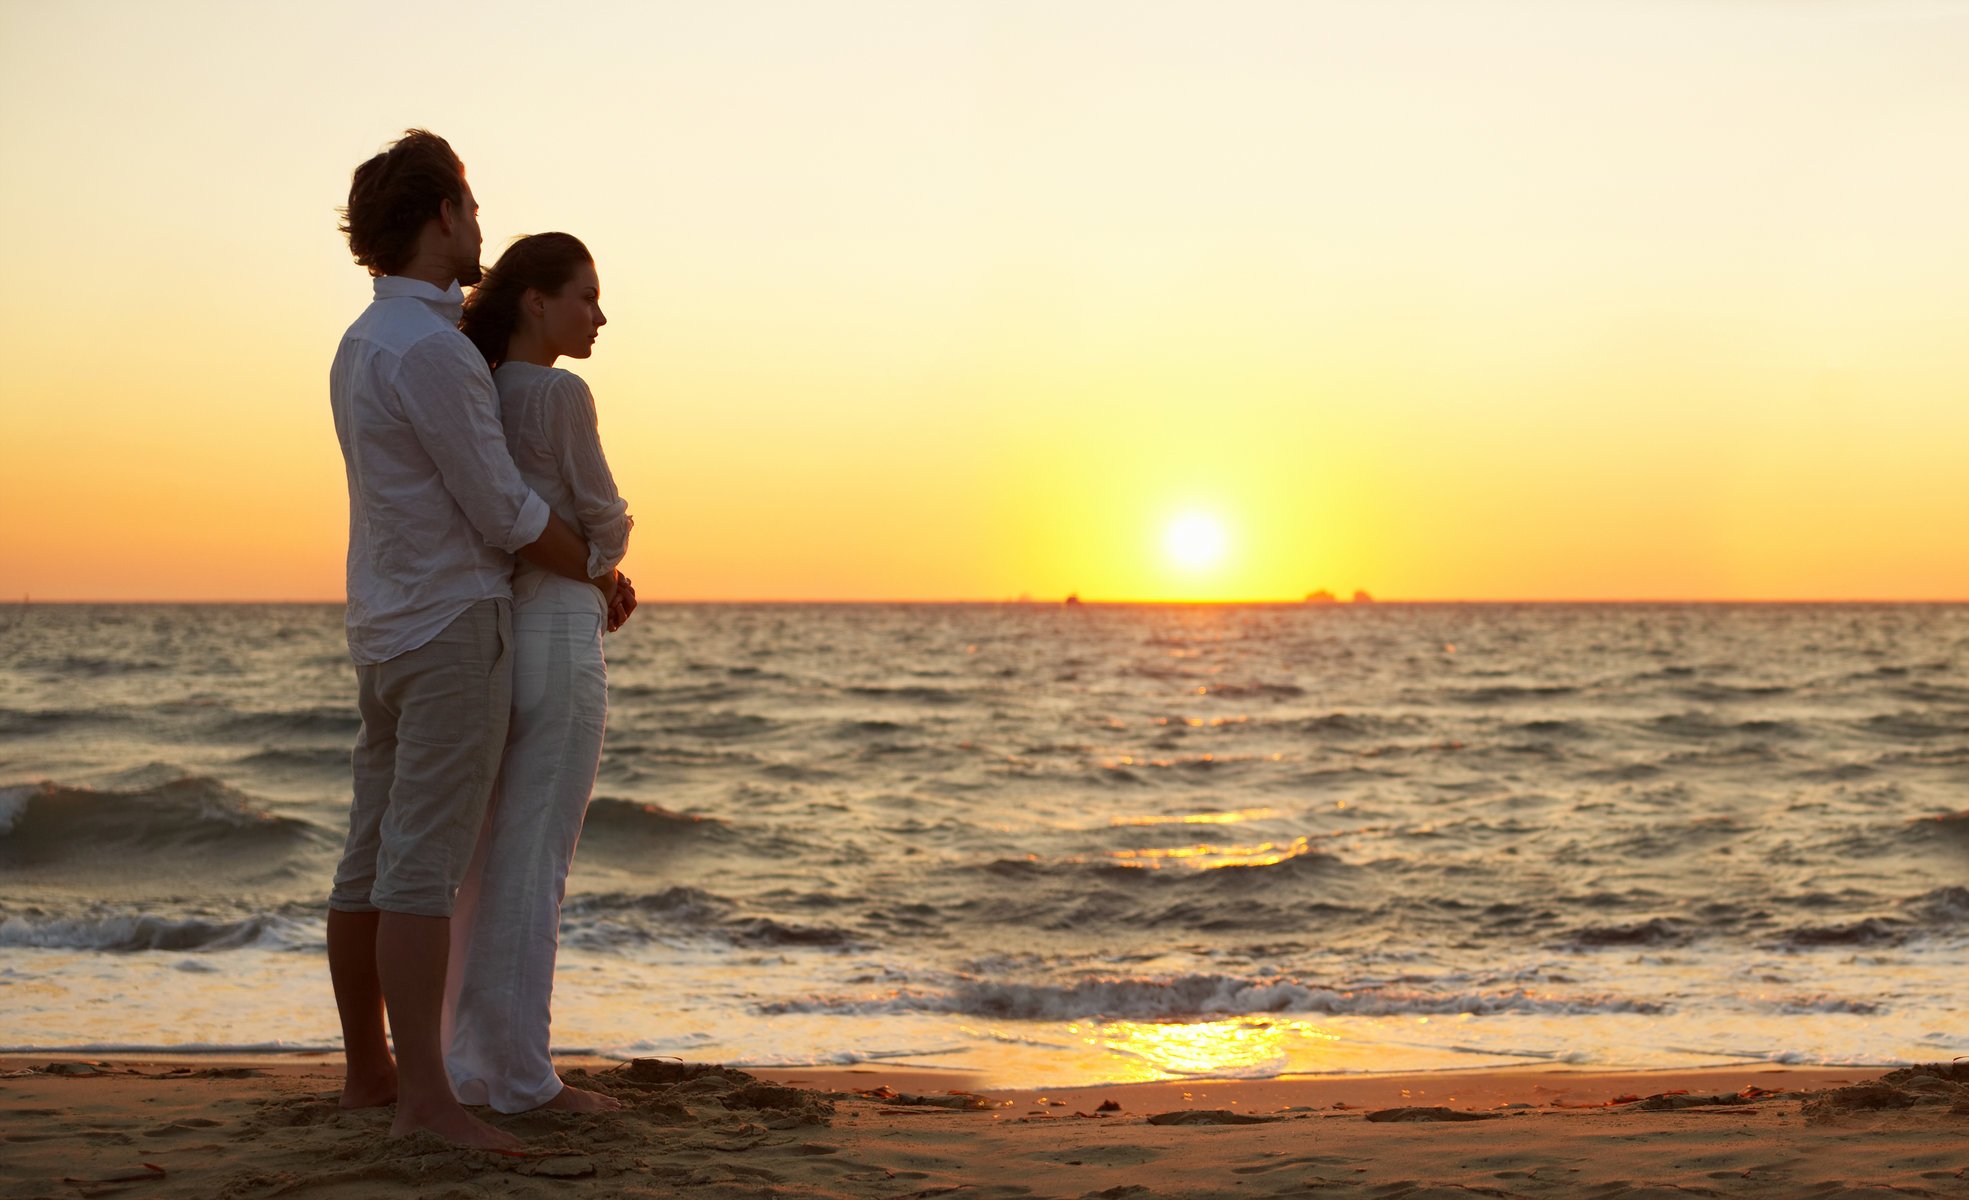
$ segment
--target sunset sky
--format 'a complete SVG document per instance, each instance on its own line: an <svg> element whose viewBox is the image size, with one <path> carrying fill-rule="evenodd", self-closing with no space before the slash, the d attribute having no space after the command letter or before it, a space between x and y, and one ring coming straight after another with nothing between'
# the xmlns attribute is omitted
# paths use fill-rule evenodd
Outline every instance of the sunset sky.
<svg viewBox="0 0 1969 1200"><path fill-rule="evenodd" d="M465 6L0 0L0 222L10 233L0 323L0 598L340 599L347 502L325 387L335 344L370 292L334 226L353 166L412 124L451 139L481 201L487 263L517 234L564 228L595 250L610 323L582 373L596 392L605 444L639 524L627 567L647 599L1296 599L1317 588L1401 598L1969 598L1969 4L1890 0L869 2ZM1171 545L1178 521L1221 544Z"/></svg>

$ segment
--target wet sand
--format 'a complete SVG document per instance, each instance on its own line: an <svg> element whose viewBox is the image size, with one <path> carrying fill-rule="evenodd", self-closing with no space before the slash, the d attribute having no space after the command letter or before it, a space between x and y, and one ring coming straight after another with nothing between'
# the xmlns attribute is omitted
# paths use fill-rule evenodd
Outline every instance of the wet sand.
<svg viewBox="0 0 1969 1200"><path fill-rule="evenodd" d="M328 1056L247 1061L43 1058L0 1058L0 1197L329 1198L415 1193L430 1200L565 1196L656 1197L1254 1197L1320 1195L1376 1197L1969 1196L1969 1071L1882 1072L1752 1067L1647 1074L1535 1069L1421 1075L1166 1083L1046 1091L975 1088L975 1078L958 1073L856 1068L743 1072L659 1062L564 1062L576 1081L621 1096L628 1108L602 1117L539 1113L492 1118L530 1143L524 1158L457 1150L427 1138L389 1139L389 1111L338 1109L339 1061Z"/></svg>

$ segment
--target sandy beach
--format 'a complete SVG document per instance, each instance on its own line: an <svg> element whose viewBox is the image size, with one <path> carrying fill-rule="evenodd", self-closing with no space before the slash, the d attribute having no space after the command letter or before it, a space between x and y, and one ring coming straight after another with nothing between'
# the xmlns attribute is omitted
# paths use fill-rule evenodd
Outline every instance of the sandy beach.
<svg viewBox="0 0 1969 1200"><path fill-rule="evenodd" d="M564 1063L571 1077L625 1099L625 1111L600 1118L541 1113L494 1119L530 1143L523 1158L457 1150L427 1138L388 1139L388 1110L344 1111L335 1105L340 1063L329 1057L248 1061L0 1059L0 1197L360 1197L415 1192L432 1200L575 1195L734 1197L1223 1197L1321 1195L1392 1197L1969 1196L1969 1087L1946 1068L1893 1072L1747 1067L1688 1072L1606 1073L1544 1069L1396 1076L1162 1083L1058 1091L972 1090L962 1074L860 1069L749 1072L661 1061Z"/></svg>

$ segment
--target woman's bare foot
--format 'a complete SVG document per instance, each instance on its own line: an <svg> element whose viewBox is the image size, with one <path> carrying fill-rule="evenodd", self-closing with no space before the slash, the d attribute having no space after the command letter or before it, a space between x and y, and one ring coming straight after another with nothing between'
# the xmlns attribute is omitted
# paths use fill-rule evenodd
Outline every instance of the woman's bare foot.
<svg viewBox="0 0 1969 1200"><path fill-rule="evenodd" d="M563 1083L561 1091L554 1097L539 1107L543 1109L576 1112L600 1112L620 1109L623 1105L616 1098L602 1093L579 1088Z"/></svg>
<svg viewBox="0 0 1969 1200"><path fill-rule="evenodd" d="M519 1151L524 1145L519 1139L480 1120L454 1101L448 1106L440 1105L421 1111L410 1110L400 1105L391 1129L391 1136L399 1137L420 1131L429 1132L458 1146L497 1151Z"/></svg>
<svg viewBox="0 0 1969 1200"><path fill-rule="evenodd" d="M359 1077L352 1072L345 1079L345 1086L340 1099L340 1107L350 1109L385 1106L395 1103L397 1096L397 1077L393 1067L386 1072L367 1074Z"/></svg>

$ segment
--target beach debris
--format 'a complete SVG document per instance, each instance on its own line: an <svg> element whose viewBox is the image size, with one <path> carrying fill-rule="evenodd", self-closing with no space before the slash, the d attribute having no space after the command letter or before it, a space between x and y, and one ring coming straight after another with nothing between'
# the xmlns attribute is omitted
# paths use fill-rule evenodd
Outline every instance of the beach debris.
<svg viewBox="0 0 1969 1200"><path fill-rule="evenodd" d="M1685 1090L1674 1090L1657 1094L1633 1102L1638 1111L1675 1111L1700 1107L1737 1107L1785 1097L1793 1094L1782 1089L1770 1089L1753 1086L1748 1086L1738 1092L1731 1094L1694 1095Z"/></svg>
<svg viewBox="0 0 1969 1200"><path fill-rule="evenodd" d="M1117 1102L1111 1099L1104 1100L1096 1109L1095 1112L1118 1112L1122 1111L1122 1106Z"/></svg>
<svg viewBox="0 0 1969 1200"><path fill-rule="evenodd" d="M931 1095L900 1093L884 1085L869 1089L856 1090L855 1094L869 1099L882 1101L890 1105L902 1107L924 1107L955 1111L983 1111L995 1107L994 1102L987 1097L973 1093L957 1091Z"/></svg>
<svg viewBox="0 0 1969 1200"><path fill-rule="evenodd" d="M1792 1095L1788 1090L1747 1086L1738 1092L1731 1094L1693 1095L1686 1089L1673 1089L1644 1097L1631 1093L1596 1102L1575 1102L1556 1100L1549 1102L1551 1107L1561 1108L1590 1109L1617 1107L1632 1105L1639 1111L1676 1111L1699 1107L1734 1107Z"/></svg>
<svg viewBox="0 0 1969 1200"><path fill-rule="evenodd" d="M1241 1125L1273 1122L1279 1118L1237 1112L1223 1109L1186 1109L1151 1115L1146 1120L1151 1125Z"/></svg>
<svg viewBox="0 0 1969 1200"><path fill-rule="evenodd" d="M59 1062L48 1064L41 1073L50 1075L78 1077L102 1075L109 1073L97 1065L83 1062Z"/></svg>
<svg viewBox="0 0 1969 1200"><path fill-rule="evenodd" d="M1372 1122L1454 1122L1498 1119L1501 1114L1476 1112L1452 1109L1444 1106L1411 1106L1377 1110L1365 1114L1365 1120Z"/></svg>
<svg viewBox="0 0 1969 1200"><path fill-rule="evenodd" d="M270 1072L261 1068L244 1066L199 1068L180 1066L158 1074L134 1072L148 1078L183 1079L199 1078L218 1079L241 1079L267 1076Z"/></svg>
<svg viewBox="0 0 1969 1200"><path fill-rule="evenodd" d="M1554 1100L1550 1102L1551 1107L1583 1109L1615 1107L1639 1102L1643 1099L1640 1095L1629 1093L1598 1102L1576 1102L1561 1100Z"/></svg>

